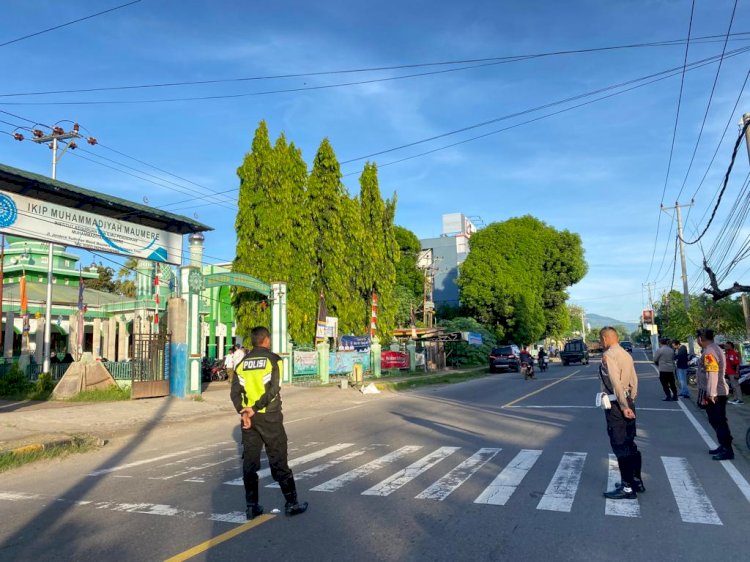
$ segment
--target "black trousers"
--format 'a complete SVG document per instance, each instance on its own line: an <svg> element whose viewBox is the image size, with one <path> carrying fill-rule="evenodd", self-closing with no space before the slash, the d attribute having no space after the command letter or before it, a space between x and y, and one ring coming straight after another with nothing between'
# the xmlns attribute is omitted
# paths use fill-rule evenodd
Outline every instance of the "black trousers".
<svg viewBox="0 0 750 562"><path fill-rule="evenodd" d="M728 396L717 396L714 404L708 403L705 409L708 416L709 423L715 431L720 445L726 448L730 448L733 440L728 424L726 416L726 407Z"/></svg>
<svg viewBox="0 0 750 562"><path fill-rule="evenodd" d="M641 479L641 469L642 459L635 443L636 431L636 419L629 419L624 416L618 403L614 402L609 410L604 410L607 424L607 430L613 452L617 458L622 482L629 485L633 484L634 478ZM635 412L634 402L628 398L628 407Z"/></svg>
<svg viewBox="0 0 750 562"><path fill-rule="evenodd" d="M667 398L673 397L677 397L677 390L676 385L675 376L674 372L665 372L659 371L659 379L662 386L664 392Z"/></svg>
<svg viewBox="0 0 750 562"><path fill-rule="evenodd" d="M288 465L288 456L287 437L283 424L283 413L277 413L267 414L257 413L251 419L252 424L249 430L242 429L243 459L243 479L247 504L258 504L258 477L257 472L260 467L260 456L263 446L265 446L272 478L279 483L285 495L289 489L294 489L293 473Z"/></svg>

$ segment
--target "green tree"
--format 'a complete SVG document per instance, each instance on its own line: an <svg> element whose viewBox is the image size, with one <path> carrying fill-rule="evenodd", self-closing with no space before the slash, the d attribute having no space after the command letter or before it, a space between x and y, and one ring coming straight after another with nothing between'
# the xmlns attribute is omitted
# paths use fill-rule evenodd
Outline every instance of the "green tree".
<svg viewBox="0 0 750 562"><path fill-rule="evenodd" d="M329 140L325 138L321 143L314 160L313 168L308 180L308 202L315 232L314 239L314 266L313 287L324 292L329 315L338 317L340 330L344 333L358 331L361 323L361 300L353 297L351 290L353 285L352 280L355 276L354 264L349 261L352 251L347 245L346 223L352 224L351 218L355 216L353 206L346 203L350 200L341 180L341 173L339 164ZM349 221L344 217L348 210Z"/></svg>
<svg viewBox="0 0 750 562"><path fill-rule="evenodd" d="M359 202L363 241L357 248L357 252L361 258L361 296L364 303L363 325L368 325L371 296L375 292L379 298L378 321L378 332L381 338L387 338L393 331L397 309L394 302L394 289L396 285L396 266L401 257L394 231L393 216L387 204L382 198L379 187L376 165L368 162L364 167L360 180Z"/></svg>
<svg viewBox="0 0 750 562"><path fill-rule="evenodd" d="M473 318L459 317L443 322L443 326L446 332L461 332L465 331L481 333L483 341L481 346L471 345L466 342L454 342L446 343L447 360L449 363L458 367L464 367L480 365L486 365L491 350L496 344L496 339L493 333Z"/></svg>
<svg viewBox="0 0 750 562"><path fill-rule="evenodd" d="M694 336L697 329L704 327L713 329L717 334L736 339L745 339L745 325L740 298L725 298L719 301L715 301L707 295L690 295L690 308L686 311L683 294L675 290L662 296L659 302L655 304L656 322L659 328L660 335L685 341L690 336Z"/></svg>
<svg viewBox="0 0 750 562"><path fill-rule="evenodd" d="M543 335L558 332L565 321L560 319L567 295L566 288L580 280L587 270L579 235L565 231L558 231L530 215L492 224L473 235L470 241L471 252L460 268L459 283L463 305L470 314L484 324L493 327L498 338L523 344L539 340Z"/></svg>
<svg viewBox="0 0 750 562"><path fill-rule="evenodd" d="M424 284L424 274L417 266L418 255L421 249L421 245L417 236L411 231L401 226L396 225L394 228L394 235L399 248L400 258L396 265L396 285L403 287L409 291L413 295L421 300L423 296Z"/></svg>

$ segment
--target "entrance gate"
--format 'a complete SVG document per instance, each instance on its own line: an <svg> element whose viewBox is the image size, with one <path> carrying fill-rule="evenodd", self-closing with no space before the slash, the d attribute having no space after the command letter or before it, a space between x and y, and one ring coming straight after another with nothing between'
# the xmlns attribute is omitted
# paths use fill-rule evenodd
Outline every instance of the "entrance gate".
<svg viewBox="0 0 750 562"><path fill-rule="evenodd" d="M150 332L134 332L132 336L131 362L131 374L132 378L131 399L158 397L169 395L170 358L169 333L154 333Z"/></svg>

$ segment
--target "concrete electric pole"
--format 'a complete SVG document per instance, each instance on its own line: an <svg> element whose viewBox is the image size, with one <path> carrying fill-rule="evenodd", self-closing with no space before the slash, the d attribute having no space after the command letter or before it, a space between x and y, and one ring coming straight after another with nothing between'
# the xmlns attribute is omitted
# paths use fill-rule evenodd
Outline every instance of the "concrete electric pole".
<svg viewBox="0 0 750 562"><path fill-rule="evenodd" d="M689 208L694 204L691 200L690 204L681 205L677 202L674 207L662 207L662 211L666 212L673 209L675 210L675 216L677 223L677 229L678 243L681 261L681 266L683 290L683 300L686 313L689 314L690 306L690 297L688 283L686 261L684 247L683 228L681 214L681 207ZM688 338L688 347L690 355L694 353L694 338L691 334Z"/></svg>

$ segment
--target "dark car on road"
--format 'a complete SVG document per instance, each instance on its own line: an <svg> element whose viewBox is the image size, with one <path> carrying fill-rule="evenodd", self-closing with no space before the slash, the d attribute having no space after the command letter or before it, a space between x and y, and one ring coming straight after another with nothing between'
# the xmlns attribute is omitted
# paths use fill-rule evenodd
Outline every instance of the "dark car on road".
<svg viewBox="0 0 750 562"><path fill-rule="evenodd" d="M586 343L582 340L571 340L565 344L563 351L560 352L560 357L562 364L566 366L575 362L583 364L589 364L589 352Z"/></svg>
<svg viewBox="0 0 750 562"><path fill-rule="evenodd" d="M493 348L489 357L489 372L494 373L501 369L519 372L521 363L520 358L520 349L515 345L506 345Z"/></svg>
<svg viewBox="0 0 750 562"><path fill-rule="evenodd" d="M632 342L628 341L620 341L620 346L627 351L632 354L633 352L633 346Z"/></svg>

